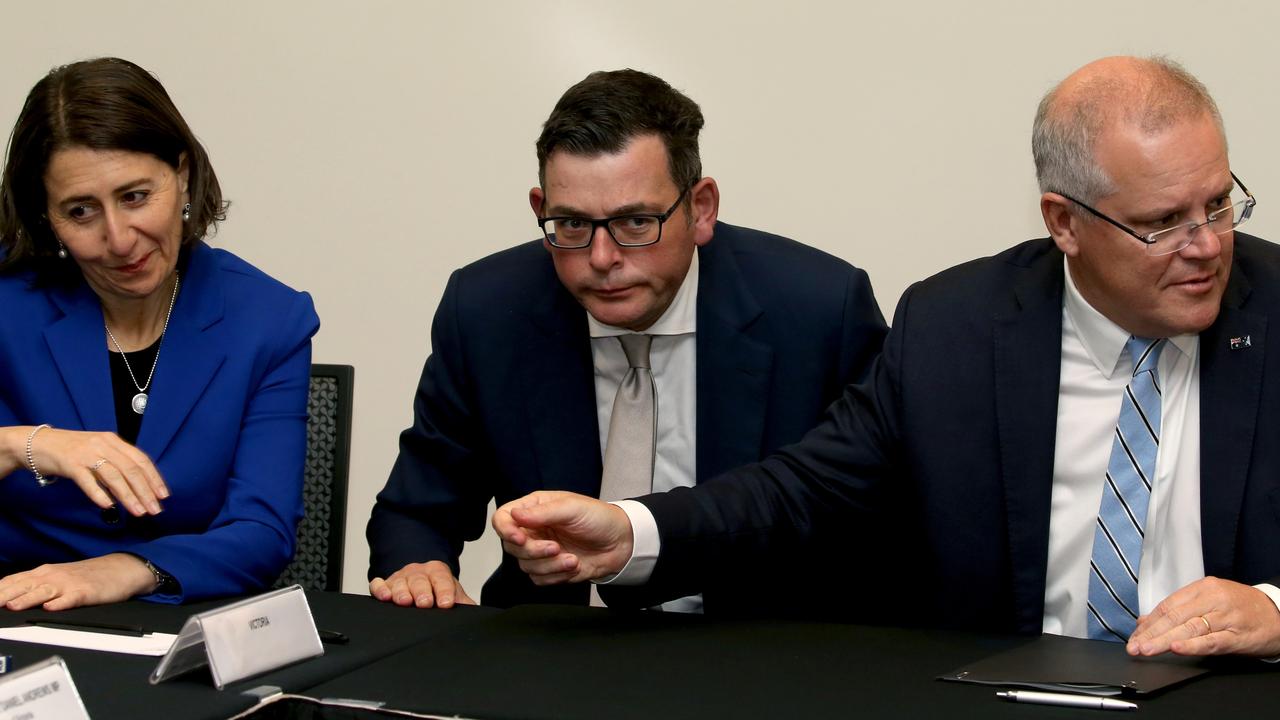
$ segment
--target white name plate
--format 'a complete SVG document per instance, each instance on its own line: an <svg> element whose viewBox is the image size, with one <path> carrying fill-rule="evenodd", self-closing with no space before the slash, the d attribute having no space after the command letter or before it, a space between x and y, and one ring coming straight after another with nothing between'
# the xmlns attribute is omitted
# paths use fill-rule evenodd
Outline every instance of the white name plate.
<svg viewBox="0 0 1280 720"><path fill-rule="evenodd" d="M198 614L188 619L168 652L151 675L150 682L155 684L208 664L216 687L220 690L230 683L325 653L301 586L294 585Z"/></svg>
<svg viewBox="0 0 1280 720"><path fill-rule="evenodd" d="M31 666L0 677L0 720L91 720L72 681L69 670L61 657L54 656Z"/></svg>

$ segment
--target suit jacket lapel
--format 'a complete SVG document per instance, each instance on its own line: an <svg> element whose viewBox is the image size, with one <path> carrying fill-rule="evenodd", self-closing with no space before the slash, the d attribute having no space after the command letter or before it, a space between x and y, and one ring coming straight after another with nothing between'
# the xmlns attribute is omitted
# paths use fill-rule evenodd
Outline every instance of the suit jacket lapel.
<svg viewBox="0 0 1280 720"><path fill-rule="evenodd" d="M1233 576L1236 532L1252 453L1255 424L1259 411L1266 346L1267 317L1241 309L1251 292L1249 282L1237 265L1233 270L1218 319L1200 335L1201 531L1206 575ZM1249 346L1243 346L1243 338L1248 338Z"/></svg>
<svg viewBox="0 0 1280 720"><path fill-rule="evenodd" d="M585 310L562 286L552 271L548 260L546 285L550 290L531 308L527 334L523 335L524 348L520 353L526 411L543 487L562 489L594 496L599 494L602 465L594 384L594 369Z"/></svg>
<svg viewBox="0 0 1280 720"><path fill-rule="evenodd" d="M762 447L774 353L767 344L753 339L746 331L763 313L740 274L731 249L713 242L699 249L699 284L697 301L696 356L696 433L697 437L696 480L701 482L735 467L758 460Z"/></svg>
<svg viewBox="0 0 1280 720"><path fill-rule="evenodd" d="M63 318L46 328L44 335L59 373L77 411L82 429L86 430L115 432L117 428L101 306L86 284L71 290L59 290L50 294L54 302L64 314Z"/></svg>
<svg viewBox="0 0 1280 720"><path fill-rule="evenodd" d="M997 319L994 328L994 360L996 413L1008 528L1008 542L1018 628L1037 629L1042 625L1048 545L1060 370L1063 278L1062 255L1054 250L1039 257L1023 270L1014 287L1015 309Z"/></svg>
<svg viewBox="0 0 1280 720"><path fill-rule="evenodd" d="M235 344L235 339L225 337L221 323L226 303L222 288L217 281L218 269L209 248L200 245L193 248L186 273L181 276L181 287L162 343L152 384L149 388L149 402L140 431L138 446L154 460L162 455L192 409L203 394L226 357L226 348Z"/></svg>

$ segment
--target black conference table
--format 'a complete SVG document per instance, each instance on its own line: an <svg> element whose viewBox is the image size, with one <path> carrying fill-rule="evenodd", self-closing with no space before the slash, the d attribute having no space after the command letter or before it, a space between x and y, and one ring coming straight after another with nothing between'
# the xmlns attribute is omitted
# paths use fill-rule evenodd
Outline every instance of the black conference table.
<svg viewBox="0 0 1280 720"><path fill-rule="evenodd" d="M132 720L164 719L169 720L226 718L255 706L256 698L243 692L262 686L276 686L287 692L298 692L362 667L424 641L441 631L462 629L469 622L501 612L493 608L467 607L460 612L420 611L380 603L367 596L319 592L306 593L317 628L338 630L349 637L347 645L324 645L325 655L231 684L221 691L215 689L207 668L153 686L148 679L161 658L110 653L0 640L0 654L13 655L15 669L57 654L66 661L73 680L92 718L99 720L121 718ZM29 619L98 622L141 626L149 631L178 633L188 616L230 603L230 599L179 606L132 602L52 613L42 611L0 612L0 626L22 625Z"/></svg>
<svg viewBox="0 0 1280 720"><path fill-rule="evenodd" d="M349 634L348 646L326 646L326 656L215 690L205 670L153 687L146 680L157 659L60 649L94 718L225 718L254 705L241 691L265 684L314 698L348 698L383 701L390 708L448 716L533 719L614 718L825 717L1080 718L1100 711L1014 704L996 699L993 687L937 681L939 675L1026 642L1029 638L867 626L780 621L734 620L559 606L527 606L504 611L486 608L420 611L385 606L363 596L308 593L317 625ZM1267 717L1280 693L1280 666L1239 658L1215 661L1212 673L1138 702L1143 718ZM74 611L83 619L135 623L175 632L187 614L208 606L173 608L129 603ZM19 665L48 657L55 649L0 641L0 652L12 654ZM5 615L0 624L14 624L42 612ZM288 704L278 703L268 717L289 717Z"/></svg>

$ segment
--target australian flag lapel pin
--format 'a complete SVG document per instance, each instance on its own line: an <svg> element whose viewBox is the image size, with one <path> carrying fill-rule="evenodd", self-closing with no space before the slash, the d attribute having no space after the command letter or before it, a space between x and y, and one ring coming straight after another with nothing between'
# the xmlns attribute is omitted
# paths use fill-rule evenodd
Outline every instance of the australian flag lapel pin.
<svg viewBox="0 0 1280 720"><path fill-rule="evenodd" d="M1233 337L1229 339L1229 346L1231 350L1239 350L1251 347L1251 338L1248 334L1243 336Z"/></svg>

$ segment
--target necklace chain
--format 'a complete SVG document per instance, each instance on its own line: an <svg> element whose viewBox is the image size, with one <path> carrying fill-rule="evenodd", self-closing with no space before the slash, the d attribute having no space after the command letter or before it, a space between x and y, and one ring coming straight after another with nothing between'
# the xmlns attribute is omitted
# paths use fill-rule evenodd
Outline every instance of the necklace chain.
<svg viewBox="0 0 1280 720"><path fill-rule="evenodd" d="M144 385L139 384L130 365L126 354L112 333L108 325L104 321L104 327L109 337L116 349L120 353L132 382L140 393L145 393L151 382L158 363L161 348L157 346L157 351L150 372ZM179 277L175 270L175 282L161 334L158 342L162 345L163 338L166 332L174 305L179 286Z"/></svg>

